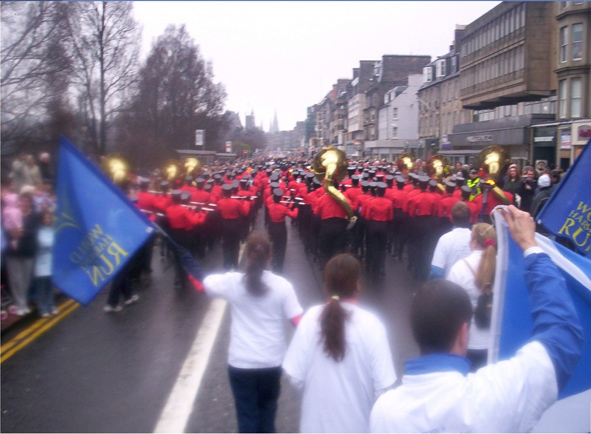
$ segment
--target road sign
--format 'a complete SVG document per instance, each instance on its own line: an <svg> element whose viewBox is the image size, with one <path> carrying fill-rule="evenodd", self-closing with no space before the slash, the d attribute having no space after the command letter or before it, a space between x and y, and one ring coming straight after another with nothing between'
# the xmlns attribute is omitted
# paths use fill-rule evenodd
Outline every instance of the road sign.
<svg viewBox="0 0 591 434"><path fill-rule="evenodd" d="M204 145L204 138L205 130L195 130L195 145L199 147Z"/></svg>

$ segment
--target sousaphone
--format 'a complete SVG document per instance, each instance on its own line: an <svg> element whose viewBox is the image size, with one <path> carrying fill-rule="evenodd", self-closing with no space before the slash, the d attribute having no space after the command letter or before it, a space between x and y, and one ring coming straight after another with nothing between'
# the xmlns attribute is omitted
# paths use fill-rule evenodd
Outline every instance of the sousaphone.
<svg viewBox="0 0 591 434"><path fill-rule="evenodd" d="M171 182L179 178L183 175L180 169L181 163L177 160L173 159L169 159L164 163L162 172L163 178L170 182Z"/></svg>
<svg viewBox="0 0 591 434"><path fill-rule="evenodd" d="M201 174L203 169L203 167L201 163L197 158L193 157L187 157L184 162L185 174L186 176L190 175L195 177Z"/></svg>
<svg viewBox="0 0 591 434"><path fill-rule="evenodd" d="M506 205L510 204L509 199L497 185L497 183L506 172L507 169L510 164L510 155L508 150L504 147L495 145L491 145L482 150L477 156L475 167L476 167L485 172L486 183L492 186L492 192L502 203Z"/></svg>
<svg viewBox="0 0 591 434"><path fill-rule="evenodd" d="M105 174L109 177L114 184L121 186L124 182L128 180L128 176L130 172L130 165L126 156L120 153L111 153L105 157L102 163L102 169Z"/></svg>
<svg viewBox="0 0 591 434"><path fill-rule="evenodd" d="M341 182L347 173L347 167L348 167L346 155L344 152L333 147L329 147L321 150L314 158L312 169L317 179L323 183L325 191L335 199L345 210L351 225L355 222L356 218L346 198L334 185L335 182Z"/></svg>
<svg viewBox="0 0 591 434"><path fill-rule="evenodd" d="M443 178L448 175L449 169L449 161L446 156L439 154L431 156L428 162L428 166L430 169L430 174L431 178L437 180L439 189L444 192L445 188L442 183Z"/></svg>
<svg viewBox="0 0 591 434"><path fill-rule="evenodd" d="M398 159L400 161L404 164L406 171L410 172L414 166L414 161L415 163L416 158L412 153L406 152L400 155Z"/></svg>

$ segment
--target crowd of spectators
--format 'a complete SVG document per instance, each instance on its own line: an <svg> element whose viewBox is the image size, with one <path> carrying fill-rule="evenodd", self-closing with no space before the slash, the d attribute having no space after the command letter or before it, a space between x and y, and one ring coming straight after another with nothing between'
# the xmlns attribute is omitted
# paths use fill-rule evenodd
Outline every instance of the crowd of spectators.
<svg viewBox="0 0 591 434"><path fill-rule="evenodd" d="M7 180L2 182L1 189L2 213L1 239L2 257L2 320L6 319L10 314L20 316L31 312L31 308L35 306L40 316L47 316L58 313L54 299L54 290L50 284L51 268L51 253L54 237L52 221L56 205L56 199L54 191L54 171L49 153L41 153L36 160L32 154L22 154L14 160Z"/></svg>

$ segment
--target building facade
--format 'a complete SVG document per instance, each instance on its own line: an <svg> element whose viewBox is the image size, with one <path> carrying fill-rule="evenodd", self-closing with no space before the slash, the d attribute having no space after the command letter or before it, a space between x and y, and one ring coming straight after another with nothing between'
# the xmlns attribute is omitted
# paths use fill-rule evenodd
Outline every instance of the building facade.
<svg viewBox="0 0 591 434"><path fill-rule="evenodd" d="M417 145L418 141L418 105L417 92L422 84L422 74L414 74L409 76L407 84L403 86L398 86L385 93L383 106L379 109L379 125L378 140L371 142L366 142L366 154L378 158L385 158L392 161L402 153Z"/></svg>
<svg viewBox="0 0 591 434"><path fill-rule="evenodd" d="M450 136L451 154L472 162L480 151L490 144L504 146L513 160L521 165L532 162L531 144L534 125L555 119L556 79L553 71L556 60L556 29L554 17L554 4L550 2L503 2L467 26L461 42L460 55L460 96L463 108L472 110L472 122L459 124L455 126Z"/></svg>

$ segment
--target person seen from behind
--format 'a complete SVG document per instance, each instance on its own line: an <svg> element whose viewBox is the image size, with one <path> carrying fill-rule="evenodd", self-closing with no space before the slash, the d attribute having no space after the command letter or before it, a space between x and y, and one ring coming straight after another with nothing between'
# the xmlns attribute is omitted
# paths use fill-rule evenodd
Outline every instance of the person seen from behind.
<svg viewBox="0 0 591 434"><path fill-rule="evenodd" d="M473 373L469 373L470 364L466 356L469 340L472 306L467 292L457 284L441 279L430 280L417 293L411 306L411 326L422 356L407 362L401 386L381 396L371 412L371 432L522 432L531 430L553 403L573 372L581 355L583 336L581 326L564 280L557 267L535 242L535 223L530 215L509 205L503 212L512 237L524 252L525 279L529 293L533 324L532 338L512 358L488 365Z"/></svg>
<svg viewBox="0 0 591 434"><path fill-rule="evenodd" d="M286 350L285 320L290 319L293 325L297 325L303 311L290 282L268 270L271 254L271 243L266 235L258 232L253 232L247 239L244 253L246 261L245 272L228 272L224 274L208 275L203 282L204 290L208 295L225 299L230 304L232 317L230 342L228 354L228 369L230 384L234 396L239 432L275 432L275 419L280 391L281 366Z"/></svg>
<svg viewBox="0 0 591 434"><path fill-rule="evenodd" d="M471 371L473 372L486 365L487 361L490 332L490 314L492 307L492 291L496 267L496 232L493 226L485 223L478 223L472 228L470 242L471 254L453 265L447 279L465 289L469 296L473 309L467 353L467 357L471 364Z"/></svg>
<svg viewBox="0 0 591 434"><path fill-rule="evenodd" d="M310 308L304 316L295 334L282 366L295 387L303 392L300 425L300 432L367 432L369 428L369 415L376 398L395 383L396 377L385 327L377 317L358 306L357 298L360 292L361 267L358 260L350 254L341 254L332 258L325 267L325 288L330 298L325 304Z"/></svg>

